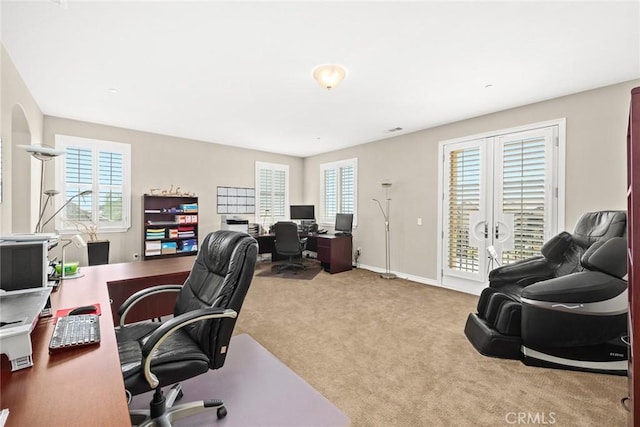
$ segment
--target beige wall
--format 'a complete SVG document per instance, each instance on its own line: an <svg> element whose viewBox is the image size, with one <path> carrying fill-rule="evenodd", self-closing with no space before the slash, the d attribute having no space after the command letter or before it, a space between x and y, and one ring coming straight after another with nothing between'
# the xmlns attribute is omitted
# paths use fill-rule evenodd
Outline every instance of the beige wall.
<svg viewBox="0 0 640 427"><path fill-rule="evenodd" d="M150 192L151 188L169 189L171 185L182 187L181 191L194 192L199 198L199 235L203 236L209 232L220 229L220 217L216 212L216 186L254 187L255 161L289 164L290 194L291 204L302 200L302 170L303 162L300 158L160 135L65 119L45 116L44 127L44 144L55 146L55 134L62 134L131 144L132 168L132 228L126 233L99 234L99 238L110 239L110 259L111 263L131 261L133 253L142 253L142 195ZM79 254L69 246L68 251L70 258L80 259L82 263L86 263L86 254ZM53 183L53 168L47 171L47 182ZM252 222L253 216L245 216ZM46 188L54 188L50 183Z"/></svg>
<svg viewBox="0 0 640 427"><path fill-rule="evenodd" d="M54 145L55 133L129 143L132 147L132 228L126 233L104 235L112 242L112 262L129 261L133 253L142 251L141 224L141 196L152 188L167 188L172 184L196 193L200 197L201 211L201 234L220 228L220 218L216 213L215 186L254 186L254 161L290 164L290 203L319 203L319 163L358 157L358 227L354 232L354 248L362 249L361 264L384 268L384 227L381 214L371 198L383 199L384 193L379 184L382 179L392 179L391 269L430 282L436 281L438 145L440 141L566 117L566 187L565 228L572 229L582 212L603 209L625 209L626 163L625 143L630 89L640 85L640 80L615 85L534 104L304 159L189 140L58 118L43 116L3 47L1 75L4 200L0 207L1 233L28 231L16 226L15 218L29 218L34 206L25 194L39 186L30 157L13 147L19 140ZM24 113L25 133L11 125L20 122L12 112L17 104ZM53 185L53 167L47 167L47 189ZM86 255L75 254L70 250L70 254L86 263ZM423 226L417 226L417 218L422 218Z"/></svg>
<svg viewBox="0 0 640 427"><path fill-rule="evenodd" d="M7 234L13 232L30 232L32 217L37 209L33 202L37 203L37 196L39 185L40 164L24 151L15 147L19 144L41 143L42 139L43 115L7 53L4 46L0 44L0 84L1 90L0 95L0 135L2 139L2 163L3 197L0 206L0 234Z"/></svg>
<svg viewBox="0 0 640 427"><path fill-rule="evenodd" d="M640 85L640 79L521 107L317 156L304 159L304 194L307 202L319 204L319 167L320 163L358 157L358 228L354 232L354 248L362 247L360 263L380 268L385 267L384 224L379 208L369 199L385 197L380 180L389 179L394 183L390 192L391 202L391 270L435 282L437 278L437 264L438 146L441 141L566 117L566 185L565 228L572 230L580 215L588 211L608 209L626 209L626 137L630 89ZM417 218L422 218L423 226L417 226Z"/></svg>

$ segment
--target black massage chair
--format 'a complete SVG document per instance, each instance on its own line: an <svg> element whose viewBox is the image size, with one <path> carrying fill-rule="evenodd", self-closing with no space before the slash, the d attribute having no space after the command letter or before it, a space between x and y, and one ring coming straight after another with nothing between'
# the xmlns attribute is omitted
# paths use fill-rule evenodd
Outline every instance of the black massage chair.
<svg viewBox="0 0 640 427"><path fill-rule="evenodd" d="M562 232L545 243L541 249L541 255L497 268L490 272L489 285L480 295L476 313L469 314L465 328L465 335L481 354L488 356L523 360L524 364L623 375L627 373L627 318L628 306L626 272L626 213L622 211L604 211L584 214L580 219L573 234Z"/></svg>

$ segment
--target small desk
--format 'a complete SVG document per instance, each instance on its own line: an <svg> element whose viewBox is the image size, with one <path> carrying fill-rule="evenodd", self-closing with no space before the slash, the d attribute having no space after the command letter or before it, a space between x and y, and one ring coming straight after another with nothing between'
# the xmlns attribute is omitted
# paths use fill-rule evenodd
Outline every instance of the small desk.
<svg viewBox="0 0 640 427"><path fill-rule="evenodd" d="M331 274L351 270L352 268L352 235L338 236L327 234L311 234L299 236L302 238L307 238L307 250L309 250L317 252L317 258L325 270ZM272 260L282 259L277 254L275 248L275 234L265 234L256 237L259 247L259 253L272 253Z"/></svg>
<svg viewBox="0 0 640 427"><path fill-rule="evenodd" d="M127 285L139 286L143 282L146 287L166 283L181 274L187 276L196 258L191 256L167 259L82 267L83 278L62 281L58 291L51 293L52 311L63 308L100 303L102 312L100 318L101 340L99 345L67 350L49 356L48 345L53 329L52 318L41 318L31 335L34 367L13 372L6 356L2 357L1 368L0 407L10 411L6 426L34 426L47 425L56 426L95 425L121 427L130 424L114 328L114 322L111 312L119 307L111 306L108 290L120 286L120 298L128 292Z"/></svg>

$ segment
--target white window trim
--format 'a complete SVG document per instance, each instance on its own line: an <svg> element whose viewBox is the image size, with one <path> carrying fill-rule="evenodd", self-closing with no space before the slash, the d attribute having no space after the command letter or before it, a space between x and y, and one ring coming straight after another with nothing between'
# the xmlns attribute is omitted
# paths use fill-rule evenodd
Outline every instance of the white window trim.
<svg viewBox="0 0 640 427"><path fill-rule="evenodd" d="M324 172L327 170L338 169L345 166L352 166L354 169L354 201L353 224L354 230L357 226L358 197L358 158L351 158L338 161L320 164L320 191L319 210L320 208L319 217L319 224L332 227L335 225L335 219L332 220L324 217L325 207L325 199Z"/></svg>
<svg viewBox="0 0 640 427"><path fill-rule="evenodd" d="M284 210L284 217L281 219L289 219L289 214L288 210L289 204L289 165L285 164L272 163L256 161L255 166L255 222L261 225L264 218L260 217L261 208L260 203L260 185L259 178L261 169L266 169L284 171L285 175L285 187ZM270 219L272 222L278 220L272 214Z"/></svg>
<svg viewBox="0 0 640 427"><path fill-rule="evenodd" d="M93 150L118 151L123 154L123 188L122 225L118 226L112 226L98 225L98 233L107 233L126 232L131 226L131 144L65 135L55 134L55 145L57 149L66 150L67 146L81 147ZM58 162L56 162L55 173L55 178L56 188L64 189L65 166L64 157ZM75 234L79 232L76 228L68 227L64 227L61 213L54 218L55 230L60 234ZM54 205L54 213L62 206L65 201L63 197L56 197ZM95 195L98 184L96 180L93 185L93 191ZM98 202L98 198L94 198L94 204L93 209L95 210Z"/></svg>

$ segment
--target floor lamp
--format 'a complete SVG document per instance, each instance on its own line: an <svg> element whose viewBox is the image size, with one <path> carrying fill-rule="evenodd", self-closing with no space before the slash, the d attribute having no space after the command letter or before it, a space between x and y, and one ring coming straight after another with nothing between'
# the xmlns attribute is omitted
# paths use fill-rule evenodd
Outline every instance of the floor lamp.
<svg viewBox="0 0 640 427"><path fill-rule="evenodd" d="M39 195L39 218L34 232L39 233L43 230L40 225L44 211L49 200L54 194L47 194L47 199L45 205L43 206L44 185L45 175L44 176L45 168L45 162L65 154L65 150L60 150L42 145L32 145L18 145L18 147L23 149L32 155L33 157L41 162L40 190Z"/></svg>
<svg viewBox="0 0 640 427"><path fill-rule="evenodd" d="M390 220L389 213L390 215L390 206L389 189L392 184L390 181L383 181L381 184L384 189L385 187L386 208L386 212L379 200L373 199L378 205L383 215L384 220L385 224L385 273L383 273L379 276L385 279L394 279L398 277L390 271L390 242L389 238Z"/></svg>

